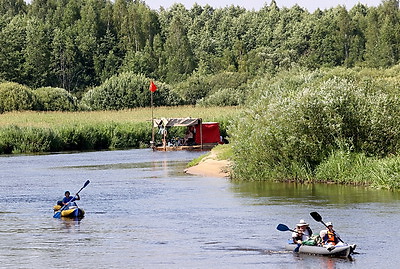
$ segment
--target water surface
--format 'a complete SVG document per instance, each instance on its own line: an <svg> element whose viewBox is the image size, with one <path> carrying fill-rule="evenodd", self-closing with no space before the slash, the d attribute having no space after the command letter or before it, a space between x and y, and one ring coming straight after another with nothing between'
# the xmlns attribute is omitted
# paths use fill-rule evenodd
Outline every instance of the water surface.
<svg viewBox="0 0 400 269"><path fill-rule="evenodd" d="M192 176L183 173L186 163L202 154L197 152L155 152L144 150L111 151L27 156L0 156L0 239L2 243L0 258L2 268L62 268L66 267L89 268L397 268L400 261L397 248L391 247L400 236L400 232L396 227L400 222L399 193L347 186L262 183L258 182L234 183L226 179ZM302 218L309 222L315 232L323 228L322 224L315 222L308 214L313 211L319 212L325 221L332 221L344 241L357 244L359 253L351 259L341 259L302 255L296 255L284 250L284 243L291 233L276 231L277 224L282 223L292 227ZM81 188L88 178L91 182L81 193L79 204L86 212L86 217L79 221L54 219L52 209L55 202L62 198L64 191L69 190L72 194Z"/></svg>

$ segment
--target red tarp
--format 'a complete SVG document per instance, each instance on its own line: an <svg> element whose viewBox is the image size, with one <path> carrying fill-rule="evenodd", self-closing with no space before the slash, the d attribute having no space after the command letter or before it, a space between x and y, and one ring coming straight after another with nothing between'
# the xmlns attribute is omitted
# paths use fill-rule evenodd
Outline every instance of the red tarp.
<svg viewBox="0 0 400 269"><path fill-rule="evenodd" d="M209 123L211 122L204 122L206 123L202 123L202 131L203 143L216 143L220 142L220 134L219 123L215 122ZM200 125L196 125L195 128L196 129L195 140L196 144L201 144L200 135Z"/></svg>

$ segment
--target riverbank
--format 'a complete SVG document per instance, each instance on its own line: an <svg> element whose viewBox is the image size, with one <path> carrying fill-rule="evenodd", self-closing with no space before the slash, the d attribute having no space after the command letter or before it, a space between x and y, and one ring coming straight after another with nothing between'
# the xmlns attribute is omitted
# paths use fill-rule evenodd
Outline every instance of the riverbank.
<svg viewBox="0 0 400 269"><path fill-rule="evenodd" d="M203 158L199 163L186 169L185 168L185 173L196 175L211 177L230 178L230 168L231 162L228 160L218 160L218 155L215 151L211 151L208 155Z"/></svg>
<svg viewBox="0 0 400 269"><path fill-rule="evenodd" d="M150 108L117 111L97 111L75 112L34 112L30 111L18 112L9 112L1 114L0 121L0 154L12 154L46 152L78 151L111 149L148 148L152 135L152 127L148 119L151 114ZM195 108L187 106L180 107L158 107L154 109L154 117L186 117L201 118L205 121L212 121L219 122L221 133L226 136L226 128L228 121L238 113L238 109L234 107L222 107ZM161 136L156 134L155 140L161 142ZM217 117L214 115L223 115Z"/></svg>

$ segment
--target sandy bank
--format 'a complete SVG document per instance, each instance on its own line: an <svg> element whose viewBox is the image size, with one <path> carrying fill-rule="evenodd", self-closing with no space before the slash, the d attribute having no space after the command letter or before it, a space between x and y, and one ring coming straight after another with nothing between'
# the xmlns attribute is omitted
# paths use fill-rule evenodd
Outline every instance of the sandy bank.
<svg viewBox="0 0 400 269"><path fill-rule="evenodd" d="M205 176L210 177L229 177L229 170L230 162L226 160L217 160L215 154L211 153L211 154L203 159L198 165L185 169L185 172L189 174Z"/></svg>

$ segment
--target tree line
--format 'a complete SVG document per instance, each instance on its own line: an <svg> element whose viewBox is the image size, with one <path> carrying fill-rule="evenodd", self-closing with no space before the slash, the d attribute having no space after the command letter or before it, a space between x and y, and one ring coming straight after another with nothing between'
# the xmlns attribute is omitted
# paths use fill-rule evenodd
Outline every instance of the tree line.
<svg viewBox="0 0 400 269"><path fill-rule="evenodd" d="M257 11L234 6L215 8L195 4L189 9L178 3L167 9L151 10L143 0L33 0L28 4L21 0L0 0L0 81L15 82L35 89L43 87L61 88L79 97L88 90L101 85L109 79L122 73L129 72L173 85L189 85L195 80L201 81L203 77L229 72L244 74L250 78L272 74L297 66L312 69L337 66L385 68L398 64L400 57L400 13L398 0L384 0L377 8L359 4L348 10L341 6L311 13L297 5L290 8L279 8L274 1ZM203 98L202 94L183 98ZM226 86L225 93L229 93L231 88Z"/></svg>

